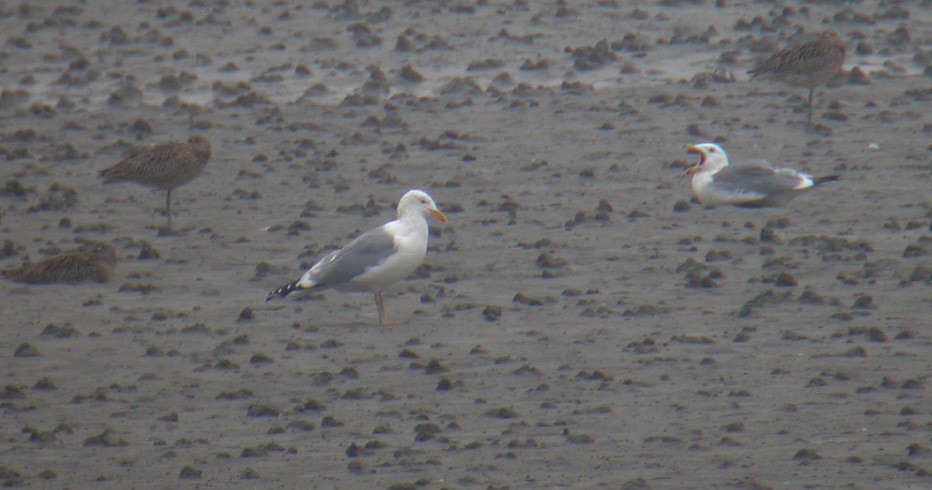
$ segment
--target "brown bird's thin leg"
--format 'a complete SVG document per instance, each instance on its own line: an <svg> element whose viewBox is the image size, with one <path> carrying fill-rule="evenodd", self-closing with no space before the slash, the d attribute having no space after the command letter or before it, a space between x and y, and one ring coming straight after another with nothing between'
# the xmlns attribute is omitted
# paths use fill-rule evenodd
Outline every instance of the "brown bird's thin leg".
<svg viewBox="0 0 932 490"><path fill-rule="evenodd" d="M166 210L168 218L168 228L171 228L171 212L170 201L171 192L170 188L167 192L166 199Z"/></svg>
<svg viewBox="0 0 932 490"><path fill-rule="evenodd" d="M808 101L808 113L807 126L812 126L813 101L814 91L815 87L811 87L809 92Z"/></svg>

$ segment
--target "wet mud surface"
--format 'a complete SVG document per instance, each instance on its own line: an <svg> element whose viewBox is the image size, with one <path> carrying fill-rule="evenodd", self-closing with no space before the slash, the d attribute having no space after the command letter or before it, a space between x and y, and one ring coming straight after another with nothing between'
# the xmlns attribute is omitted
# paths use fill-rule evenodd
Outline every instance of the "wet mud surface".
<svg viewBox="0 0 932 490"><path fill-rule="evenodd" d="M75 249L86 240L107 242L119 257L109 282L36 286L0 281L0 482L38 488L852 488L927 488L931 482L929 378L932 318L932 171L929 61L932 21L925 2L862 3L626 2L193 2L0 3L2 92L0 99L0 269ZM267 292L293 279L323 253L392 218L397 198L412 187L427 190L451 221L433 232L425 265L385 297L388 316L403 325L379 329L372 297L328 291L299 302L264 303ZM678 175L695 160L680 145L705 141L720 143L734 162L759 159L841 179L772 209L705 208L691 200L689 181ZM164 232L164 193L129 184L102 186L97 173L136 149L196 134L207 136L213 149L205 174L173 192L173 233ZM745 71L774 50L826 28L838 29L848 46L843 74L816 92L815 128L805 128L806 91L773 82L749 82Z"/></svg>

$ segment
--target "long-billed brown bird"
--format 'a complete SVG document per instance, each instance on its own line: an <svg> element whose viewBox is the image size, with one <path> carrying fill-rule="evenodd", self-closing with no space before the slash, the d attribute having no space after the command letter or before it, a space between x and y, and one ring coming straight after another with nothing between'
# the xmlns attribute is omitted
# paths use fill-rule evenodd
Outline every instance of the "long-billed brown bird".
<svg viewBox="0 0 932 490"><path fill-rule="evenodd" d="M174 189L191 181L202 173L211 155L211 147L207 138L201 135L194 135L185 142L175 141L160 144L135 154L100 172L104 185L114 182L129 181L145 186L167 191L166 200L166 211L168 218L168 227L171 228L171 194Z"/></svg>
<svg viewBox="0 0 932 490"><path fill-rule="evenodd" d="M108 244L100 242L87 243L83 251L62 254L48 258L35 263L27 264L15 269L1 270L0 274L13 281L30 284L68 283L73 284L89 280L100 283L108 282L110 278L117 260L114 248Z"/></svg>
<svg viewBox="0 0 932 490"><path fill-rule="evenodd" d="M812 124L814 88L831 80L842 67L845 57L845 42L836 31L826 30L814 39L791 45L779 51L753 69L748 71L752 78L761 78L778 80L790 85L809 88L807 126Z"/></svg>

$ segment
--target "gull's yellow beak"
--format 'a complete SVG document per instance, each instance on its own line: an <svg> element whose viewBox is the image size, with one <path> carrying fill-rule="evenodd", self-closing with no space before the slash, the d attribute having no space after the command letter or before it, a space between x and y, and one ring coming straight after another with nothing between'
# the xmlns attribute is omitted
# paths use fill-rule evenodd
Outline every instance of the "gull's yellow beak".
<svg viewBox="0 0 932 490"><path fill-rule="evenodd" d="M701 170L701 166L705 163L706 156L704 151L700 148L694 145L690 144L684 144L683 148L687 150L687 152L699 155L699 162L695 165L684 170L680 175L681 176L693 175Z"/></svg>
<svg viewBox="0 0 932 490"><path fill-rule="evenodd" d="M447 217L440 211L436 209L431 209L430 211L432 215L438 219L443 223L447 223Z"/></svg>

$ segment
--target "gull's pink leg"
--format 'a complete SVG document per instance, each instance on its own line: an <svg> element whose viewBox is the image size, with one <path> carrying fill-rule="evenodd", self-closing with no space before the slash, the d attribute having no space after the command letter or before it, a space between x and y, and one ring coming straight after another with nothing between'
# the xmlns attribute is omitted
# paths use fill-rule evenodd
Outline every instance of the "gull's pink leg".
<svg viewBox="0 0 932 490"><path fill-rule="evenodd" d="M385 326L390 325L386 318L384 312L383 299L380 291L375 294L375 299L378 311L380 326Z"/></svg>
<svg viewBox="0 0 932 490"><path fill-rule="evenodd" d="M397 325L399 322L390 322L386 317L383 302L383 298L381 292L375 294L375 298L378 310L379 316L380 326L384 327L388 326Z"/></svg>

